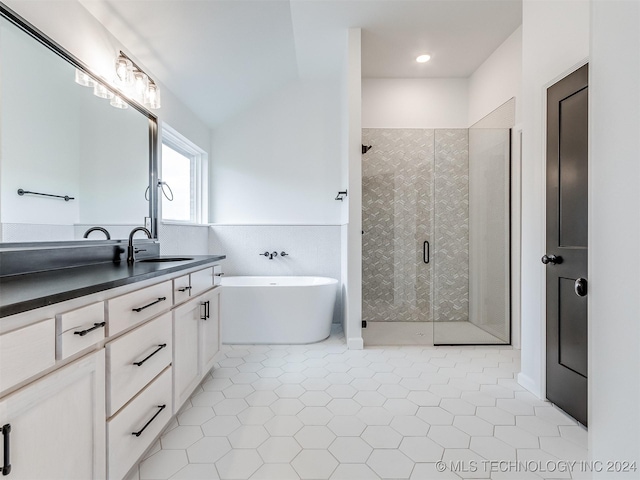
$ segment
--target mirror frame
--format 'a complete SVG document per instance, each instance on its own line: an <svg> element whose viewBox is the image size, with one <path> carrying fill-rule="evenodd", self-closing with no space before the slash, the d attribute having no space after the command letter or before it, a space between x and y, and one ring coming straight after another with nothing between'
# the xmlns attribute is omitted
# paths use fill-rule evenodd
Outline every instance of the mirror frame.
<svg viewBox="0 0 640 480"><path fill-rule="evenodd" d="M44 46L77 69L83 72L115 94L119 96L130 106L146 117L149 123L149 215L151 226L152 242L158 242L158 190L152 186L158 185L158 118L141 104L124 94L97 75L83 62L0 1L0 16ZM80 246L120 244L128 239L116 239L104 240L83 240L24 242L0 242L0 250L8 249L13 250L24 248L53 248ZM137 239L137 241L143 242L148 239Z"/></svg>

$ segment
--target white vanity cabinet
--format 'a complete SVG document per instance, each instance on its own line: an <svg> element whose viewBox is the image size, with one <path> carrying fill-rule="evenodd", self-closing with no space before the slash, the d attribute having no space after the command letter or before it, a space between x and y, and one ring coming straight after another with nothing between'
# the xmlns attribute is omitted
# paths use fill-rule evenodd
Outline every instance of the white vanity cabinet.
<svg viewBox="0 0 640 480"><path fill-rule="evenodd" d="M219 291L215 289L192 299L180 306L175 308L173 312L174 331L174 362L173 366L174 376L174 407L176 413L189 397L202 378L212 367L215 354L218 352L220 339L219 330Z"/></svg>
<svg viewBox="0 0 640 480"><path fill-rule="evenodd" d="M0 448L0 466L11 463L10 478L14 480L55 479L65 480L76 479L81 480L105 478L105 426L104 351L100 350L85 356L16 391L0 400L0 427L10 425L10 432L0 437L0 442L9 442L10 458L3 458L4 448Z"/></svg>
<svg viewBox="0 0 640 480"><path fill-rule="evenodd" d="M0 319L0 429L6 425L5 434L0 434L0 466L11 464L11 479L97 479L122 480L151 446L213 365L220 341L219 322L219 290L214 283L214 272L219 272L219 266L208 264L35 309ZM2 441L8 442L10 454L5 460Z"/></svg>

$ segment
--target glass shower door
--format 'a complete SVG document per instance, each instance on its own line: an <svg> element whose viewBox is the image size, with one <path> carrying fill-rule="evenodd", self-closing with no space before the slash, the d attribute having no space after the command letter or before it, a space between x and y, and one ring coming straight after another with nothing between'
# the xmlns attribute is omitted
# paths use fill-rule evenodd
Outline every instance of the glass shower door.
<svg viewBox="0 0 640 480"><path fill-rule="evenodd" d="M415 343L430 342L430 329L425 322L431 321L431 267L426 256L427 242L431 241L430 233L432 228L432 188L434 139L433 130L417 129L363 129L363 144L374 146L362 157L363 179L363 230L362 234L363 262L363 320L368 322L368 334L375 328L385 328L384 341L391 343L399 343L403 326L412 327L420 335L424 335L418 327L429 333L428 338L415 338Z"/></svg>
<svg viewBox="0 0 640 480"><path fill-rule="evenodd" d="M463 130L435 130L434 192L434 224L433 337L435 345L487 344L510 344L510 129L471 128Z"/></svg>

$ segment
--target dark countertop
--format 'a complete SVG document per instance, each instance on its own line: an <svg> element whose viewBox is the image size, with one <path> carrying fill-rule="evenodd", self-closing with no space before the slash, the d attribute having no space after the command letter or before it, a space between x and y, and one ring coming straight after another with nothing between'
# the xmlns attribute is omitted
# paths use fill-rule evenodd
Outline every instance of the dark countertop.
<svg viewBox="0 0 640 480"><path fill-rule="evenodd" d="M152 263L138 262L130 266L126 262L116 263L111 262L18 275L0 278L0 318L106 290L177 272L225 259L225 255L200 256L190 256L193 260Z"/></svg>

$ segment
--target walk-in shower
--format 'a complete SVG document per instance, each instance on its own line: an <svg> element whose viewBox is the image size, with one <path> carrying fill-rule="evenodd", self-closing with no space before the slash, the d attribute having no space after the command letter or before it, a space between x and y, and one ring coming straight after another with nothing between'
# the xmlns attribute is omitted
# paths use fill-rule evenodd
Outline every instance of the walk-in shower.
<svg viewBox="0 0 640 480"><path fill-rule="evenodd" d="M363 336L367 344L506 344L510 343L510 137L509 129L480 128L462 129L379 129L363 129L363 144L373 146L362 158L363 244L363 318L368 324Z"/></svg>

